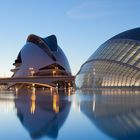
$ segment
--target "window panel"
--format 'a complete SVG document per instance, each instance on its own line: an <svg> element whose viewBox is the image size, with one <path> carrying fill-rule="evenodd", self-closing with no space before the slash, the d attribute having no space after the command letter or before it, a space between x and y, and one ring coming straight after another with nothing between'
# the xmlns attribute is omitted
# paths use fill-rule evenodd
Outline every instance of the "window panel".
<svg viewBox="0 0 140 140"><path fill-rule="evenodd" d="M128 53L135 47L135 43L131 42L130 43L123 54L122 55L118 60L119 61L123 62L127 56Z"/></svg>
<svg viewBox="0 0 140 140"><path fill-rule="evenodd" d="M125 41L121 43L123 44L122 45L121 48L117 51L115 55L112 55L113 58L111 59L118 61L120 61L130 49L131 46L130 43L131 45L130 41Z"/></svg>
<svg viewBox="0 0 140 140"><path fill-rule="evenodd" d="M136 52L140 47L140 46L136 45L127 53L125 60L124 58L123 63L126 63Z"/></svg>

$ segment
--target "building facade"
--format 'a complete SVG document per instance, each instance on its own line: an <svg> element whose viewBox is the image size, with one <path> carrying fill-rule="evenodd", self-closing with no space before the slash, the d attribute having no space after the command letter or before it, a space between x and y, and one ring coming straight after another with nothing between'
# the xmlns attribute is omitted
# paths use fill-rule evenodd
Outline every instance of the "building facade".
<svg viewBox="0 0 140 140"><path fill-rule="evenodd" d="M85 88L106 87L127 87L140 86L140 28L136 28L124 32L117 35L108 40L100 46L82 66L77 74L76 79L76 84L77 88Z"/></svg>
<svg viewBox="0 0 140 140"><path fill-rule="evenodd" d="M14 63L15 68L11 70L13 73L13 77L17 77L36 76L43 76L62 75L71 75L71 71L68 60L67 59L64 53L60 47L58 46L56 36L54 35L49 36L45 38L42 38L38 36L34 35L29 35L26 43L23 47L19 53L17 58Z"/></svg>

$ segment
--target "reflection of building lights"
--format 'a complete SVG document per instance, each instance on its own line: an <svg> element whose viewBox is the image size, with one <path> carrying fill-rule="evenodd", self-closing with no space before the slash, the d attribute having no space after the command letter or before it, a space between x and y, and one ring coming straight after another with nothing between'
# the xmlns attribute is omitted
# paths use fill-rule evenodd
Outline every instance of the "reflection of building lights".
<svg viewBox="0 0 140 140"><path fill-rule="evenodd" d="M70 87L68 89L68 101L71 101L71 97L72 91Z"/></svg>
<svg viewBox="0 0 140 140"><path fill-rule="evenodd" d="M71 88L68 88L68 96L72 95L71 94Z"/></svg>
<svg viewBox="0 0 140 140"><path fill-rule="evenodd" d="M4 100L4 102L0 102L0 112L8 114L6 113L9 113L10 115L11 112L16 111L15 108L14 100L13 99L11 100Z"/></svg>
<svg viewBox="0 0 140 140"><path fill-rule="evenodd" d="M35 92L35 88L32 89L31 101L31 105L30 110L31 114L34 114L36 106L35 102L36 98Z"/></svg>
<svg viewBox="0 0 140 140"><path fill-rule="evenodd" d="M95 107L96 97L94 93L93 98L93 113L95 111Z"/></svg>
<svg viewBox="0 0 140 140"><path fill-rule="evenodd" d="M58 94L54 94L53 97L53 109L55 112L56 113L60 112L59 111L59 95Z"/></svg>
<svg viewBox="0 0 140 140"><path fill-rule="evenodd" d="M77 99L75 95L73 99L72 105L75 111L76 111L80 112L81 108L80 110L80 100Z"/></svg>
<svg viewBox="0 0 140 140"><path fill-rule="evenodd" d="M73 101L72 105L75 111L81 112L79 111L81 111L80 106L80 102L78 103L74 101Z"/></svg>
<svg viewBox="0 0 140 140"><path fill-rule="evenodd" d="M72 105L74 109L75 111L76 109L76 102L73 101Z"/></svg>

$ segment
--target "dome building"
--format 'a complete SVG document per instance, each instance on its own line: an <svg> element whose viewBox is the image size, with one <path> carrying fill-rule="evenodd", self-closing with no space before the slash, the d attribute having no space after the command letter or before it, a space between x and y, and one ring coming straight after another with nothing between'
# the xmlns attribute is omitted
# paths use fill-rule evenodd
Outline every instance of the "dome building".
<svg viewBox="0 0 140 140"><path fill-rule="evenodd" d="M61 75L71 75L71 71L68 60L67 59L64 53L60 47L58 46L56 36L54 35L49 36L45 38L42 38L33 34L28 36L26 44L23 47L19 53L17 58L14 63L15 68L11 70L14 74L13 73L13 77L17 77L36 76L42 76Z"/></svg>
<svg viewBox="0 0 140 140"><path fill-rule="evenodd" d="M76 77L76 84L77 88L86 88L107 87L127 87L140 86L140 28L136 28L124 32L117 35L108 40L99 47L89 58L81 67Z"/></svg>

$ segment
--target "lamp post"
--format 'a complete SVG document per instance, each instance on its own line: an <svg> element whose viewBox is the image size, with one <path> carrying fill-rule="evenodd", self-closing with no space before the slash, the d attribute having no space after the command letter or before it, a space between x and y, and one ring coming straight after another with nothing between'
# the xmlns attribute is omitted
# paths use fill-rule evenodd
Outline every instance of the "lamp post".
<svg viewBox="0 0 140 140"><path fill-rule="evenodd" d="M53 70L52 73L54 77L56 74L56 70Z"/></svg>

